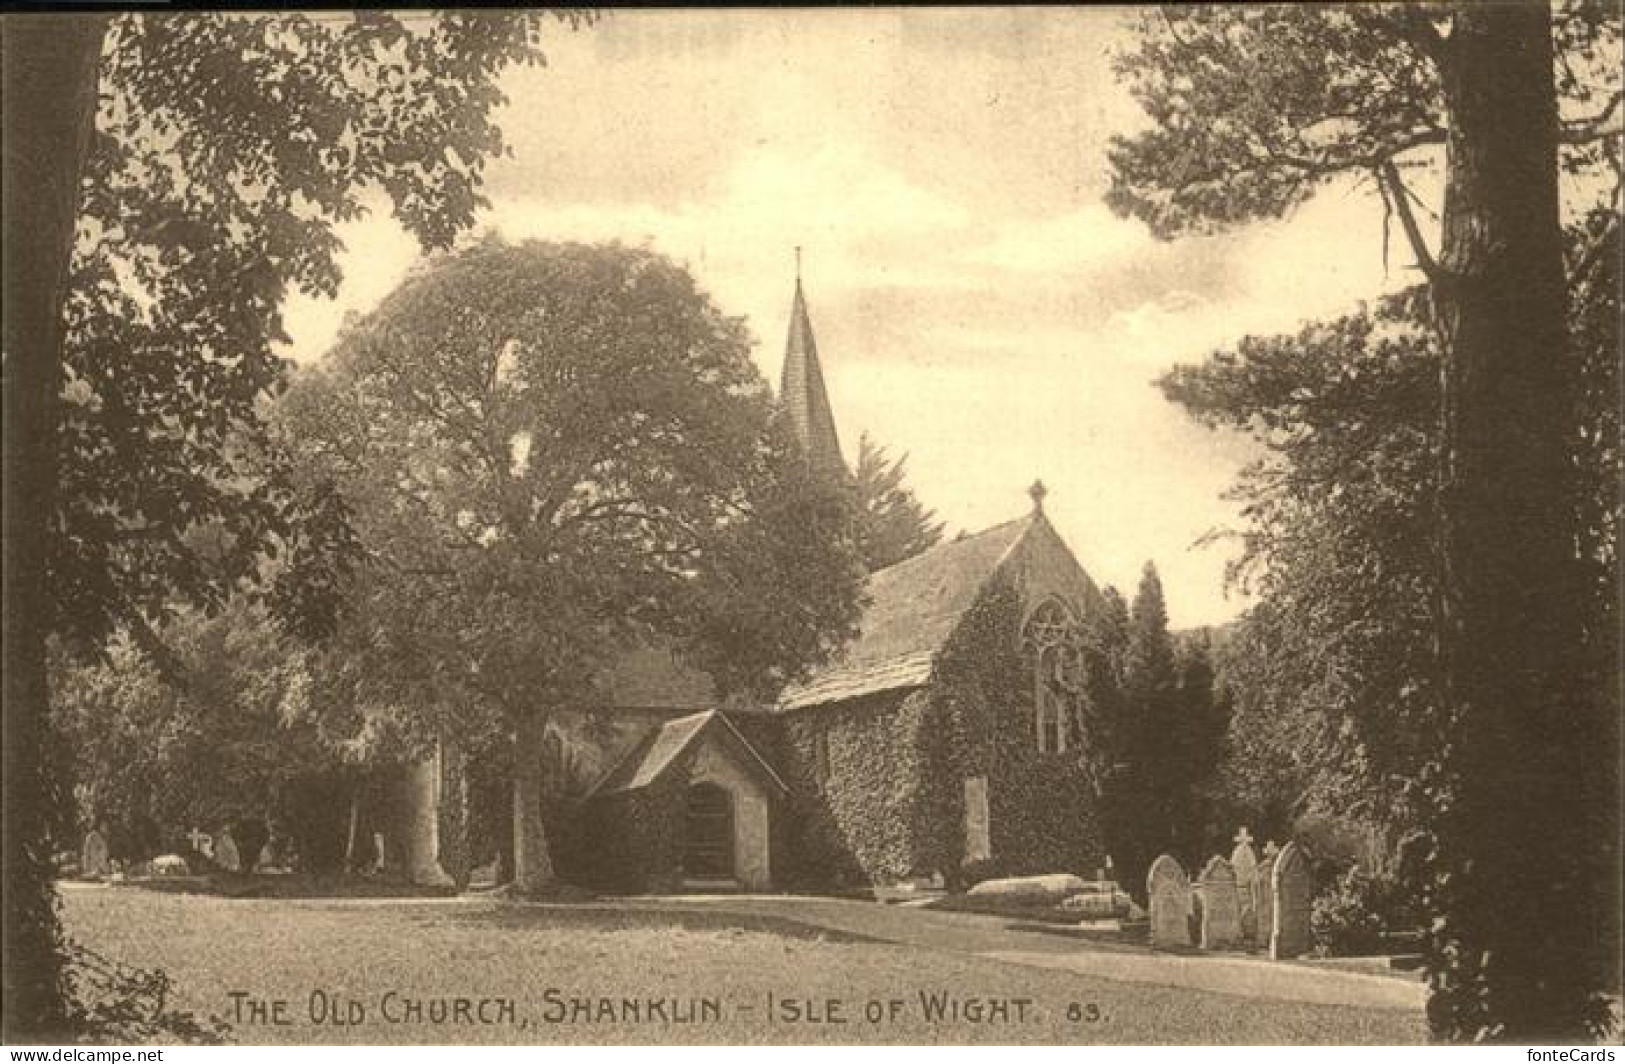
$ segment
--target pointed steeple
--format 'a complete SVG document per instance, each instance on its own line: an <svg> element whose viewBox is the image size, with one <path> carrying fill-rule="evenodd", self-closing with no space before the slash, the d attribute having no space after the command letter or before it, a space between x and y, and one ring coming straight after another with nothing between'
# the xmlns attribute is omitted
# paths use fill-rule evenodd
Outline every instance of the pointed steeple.
<svg viewBox="0 0 1625 1064"><path fill-rule="evenodd" d="M800 251L798 247L796 282L781 381L780 398L788 412L796 435L814 468L841 476L847 474L823 377L800 278Z"/></svg>

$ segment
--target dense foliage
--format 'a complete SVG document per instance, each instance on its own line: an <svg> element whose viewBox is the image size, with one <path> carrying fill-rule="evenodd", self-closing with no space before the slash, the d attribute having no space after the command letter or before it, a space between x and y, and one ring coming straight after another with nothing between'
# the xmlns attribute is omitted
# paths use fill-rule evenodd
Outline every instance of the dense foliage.
<svg viewBox="0 0 1625 1064"><path fill-rule="evenodd" d="M857 497L858 520L857 531L858 549L868 572L874 572L915 556L940 542L944 525L918 499L906 483L906 455L893 460L886 451L866 433L860 437L858 459L853 481Z"/></svg>
<svg viewBox="0 0 1625 1064"><path fill-rule="evenodd" d="M254 441L257 405L280 381L281 301L286 292L331 293L337 285L335 224L359 217L368 190L381 191L407 229L428 246L443 246L474 217L482 164L504 147L490 116L503 101L494 80L511 63L537 62L541 14L481 14L405 19L372 12L342 16L196 13L8 19L4 29L5 351L6 810L27 828L6 831L6 1031L15 1038L49 1038L72 1026L40 831L55 800L41 758L49 702L44 642L55 631L88 648L116 629L147 630L179 601L218 605L232 584L258 576L258 553L281 542L318 544L335 533L301 534L307 513ZM298 586L276 596L299 630L320 629L331 602L302 618ZM224 549L200 554L190 533L205 524L225 531Z"/></svg>
<svg viewBox="0 0 1625 1064"><path fill-rule="evenodd" d="M931 730L931 696L929 690L902 690L791 712L778 719L777 766L790 790L795 814L786 831L784 860L776 862L787 884L805 889L825 889L898 881L943 870L946 862L927 802L940 788L956 783L936 772L935 753L942 738ZM827 756L827 774L819 774L820 748ZM950 812L946 824L956 827L963 822Z"/></svg>
<svg viewBox="0 0 1625 1064"><path fill-rule="evenodd" d="M542 837L537 749L552 709L596 702L595 674L619 651L654 634L674 641L729 689L766 689L817 663L844 639L855 620L861 570L851 546L843 492L806 472L751 361L743 325L719 312L686 272L653 252L616 246L509 244L492 238L424 267L343 336L327 359L292 388L278 409L285 437L309 480L331 485L350 507L367 562L350 582L340 637L345 695L366 721L425 739L443 730L477 748L495 731L514 737L516 879L527 888L551 880Z"/></svg>
<svg viewBox="0 0 1625 1064"><path fill-rule="evenodd" d="M1323 956L1358 956L1382 952L1385 934L1396 929L1409 929L1415 924L1415 916L1403 885L1391 876L1370 873L1356 865L1341 873L1330 886L1315 897L1310 914L1310 931L1317 953Z"/></svg>
<svg viewBox="0 0 1625 1064"><path fill-rule="evenodd" d="M1434 450L1403 447L1357 459L1344 476L1373 478L1352 498L1332 496L1322 518L1355 504L1371 553L1336 555L1348 541L1315 542L1314 512L1302 524L1290 510L1256 516L1301 533L1300 552L1320 551L1347 597L1326 596L1315 606L1325 658L1385 668L1372 644L1402 631L1425 610L1424 638L1396 647L1402 672L1367 690L1362 676L1323 670L1350 716L1334 728L1339 743L1353 730L1372 764L1351 766L1356 777L1383 787L1381 763L1411 764L1403 805L1419 826L1408 847L1429 919L1430 1023L1440 1039L1556 1040L1606 1029L1599 989L1617 952L1618 714L1600 664L1618 633L1591 627L1591 611L1574 608L1598 589L1591 549L1613 519L1586 519L1588 482L1574 455L1589 407L1570 299L1596 255L1564 256L1559 216L1587 219L1593 249L1602 230L1618 225L1620 104L1618 4L1581 0L1527 3L1168 8L1145 13L1139 42L1120 58L1120 69L1151 123L1114 143L1111 204L1168 237L1280 216L1335 180L1372 182L1428 284L1410 316L1437 340L1436 398L1421 423ZM1425 232L1413 175L1420 167L1442 175L1446 189L1435 235ZM1353 408L1316 427L1394 444L1369 428L1382 410ZM1322 329L1332 347L1365 342L1337 329L1370 329L1356 317ZM1405 494L1417 482L1394 462L1431 467L1431 497ZM1505 817L1509 789L1546 796ZM1553 903L1572 915L1559 929L1540 926ZM1410 538L1403 523L1426 508L1424 535ZM1264 617L1290 640L1297 616ZM1431 578L1431 588L1405 588L1407 569ZM1426 395L1426 385L1397 396L1402 404ZM1571 178L1560 203L1559 169Z"/></svg>
<svg viewBox="0 0 1625 1064"><path fill-rule="evenodd" d="M1022 620L1027 604L1005 578L998 578L980 595L938 657L931 694L933 713L931 732L939 742L930 815L949 880L967 886L978 878L1064 872L1090 877L1103 865L1107 850L1099 807L1100 752L1082 722L1090 710L1079 690L1070 701L1069 744L1065 751L1038 750L1034 648L1022 640ZM966 843L966 780L976 776L987 780L990 857L962 868ZM1072 678L1087 690L1090 650L1103 640L1092 601L1078 602L1077 640L1084 649Z"/></svg>
<svg viewBox="0 0 1625 1064"><path fill-rule="evenodd" d="M159 849L181 849L187 827L212 832L251 819L277 826L308 856L334 849L333 840L321 837L324 818L313 813L304 798L344 772L343 750L336 736L326 734L311 695L310 653L282 634L263 609L236 598L217 616L183 612L158 631L170 651L171 672L164 674L128 639L113 640L100 662L77 664L64 660L54 679L54 726L72 755L71 774L81 827L109 829L114 856L145 859ZM239 835L249 862L259 850Z"/></svg>
<svg viewBox="0 0 1625 1064"><path fill-rule="evenodd" d="M1230 577L1259 596L1259 604L1240 622L1222 657L1224 686L1236 700L1220 796L1271 832L1284 831L1301 812L1337 812L1378 825L1397 838L1417 825L1410 795L1436 742L1438 711L1429 625L1437 572L1428 548L1432 538L1438 349L1413 292L1330 322L1311 324L1292 336L1250 337L1199 365L1178 367L1160 381L1165 394L1208 427L1251 434L1264 447L1263 455L1244 469L1229 492L1246 518ZM1613 690L1617 662L1602 653L1616 625L1618 569L1615 491L1619 474L1617 387L1619 230L1594 217L1570 230L1572 255L1593 255L1596 267L1571 310L1576 354L1584 364L1586 409L1572 447L1583 490L1574 498L1578 524L1590 530L1582 548L1595 597L1577 606L1597 655L1590 673L1598 691Z"/></svg>
<svg viewBox="0 0 1625 1064"><path fill-rule="evenodd" d="M1255 813L1282 828L1286 806L1342 807L1383 819L1403 816L1401 781L1413 781L1436 742L1437 696L1428 626L1435 579L1429 539L1438 365L1409 300L1398 300L1350 317L1306 327L1294 336L1247 339L1201 366L1177 368L1161 382L1165 394L1206 425L1248 432L1265 444L1264 455L1243 470L1230 495L1243 506L1242 550L1230 575L1259 595L1261 602L1243 622L1227 656L1226 679L1238 702L1227 774L1233 787L1251 792Z"/></svg>
<svg viewBox="0 0 1625 1064"><path fill-rule="evenodd" d="M1117 69L1150 121L1146 128L1115 140L1110 154L1112 184L1106 201L1117 211L1145 221L1158 236L1171 237L1285 215L1331 183L1350 177L1377 182L1396 218L1419 213L1406 176L1446 144L1450 125L1441 69L1449 58L1450 3L1324 4L1311 14L1289 5L1166 5L1141 10L1136 42L1117 57ZM1607 171L1619 156L1619 6L1609 0L1561 0L1552 31L1562 58L1554 72L1563 117L1563 164L1574 172Z"/></svg>
<svg viewBox="0 0 1625 1064"><path fill-rule="evenodd" d="M217 1045L227 1042L227 1028L216 1017L205 1020L170 1003L172 986L165 972L133 968L74 943L67 948L70 958L70 1023L90 1044L142 1045L156 1043L172 1044Z"/></svg>
<svg viewBox="0 0 1625 1064"><path fill-rule="evenodd" d="M491 114L504 100L494 80L510 64L539 62L538 17L451 15L423 20L366 12L351 16L209 14L122 17L111 22L103 49L100 102L80 210L65 341L60 508L52 570L58 629L96 639L115 626L154 621L180 600L216 605L233 584L257 576L259 556L300 536L305 508L277 462L254 443L259 404L284 380L282 304L288 292L332 296L339 286L335 225L362 217L368 192L385 191L399 221L428 247L443 247L474 219L483 164L506 149ZM214 528L213 550L199 550L191 530Z"/></svg>
<svg viewBox="0 0 1625 1064"><path fill-rule="evenodd" d="M1252 434L1266 449L1230 489L1246 518L1233 576L1260 596L1222 654L1222 685L1235 702L1216 799L1266 834L1281 835L1304 815L1329 816L1372 826L1395 846L1424 844L1418 792L1442 736L1428 609L1438 576L1432 558L1438 348L1412 293L1290 336L1247 339L1198 366L1180 367L1162 380L1163 391L1205 425ZM1572 449L1581 489L1574 501L1591 596L1575 603L1594 655L1583 679L1599 693L1617 692L1617 553L1618 413L1607 397L1617 394L1618 306L1618 229L1594 218L1570 231L1573 256L1593 255L1596 273L1576 292L1571 317L1576 354L1584 364L1585 405ZM1605 881L1613 851L1605 846L1590 873ZM1617 921L1602 920L1603 935L1617 941Z"/></svg>
<svg viewBox="0 0 1625 1064"><path fill-rule="evenodd" d="M1179 640L1169 631L1163 589L1154 565L1147 563L1131 607L1125 610L1120 597L1110 591L1106 616L1107 671L1095 697L1115 707L1101 734L1111 765L1102 790L1107 840L1119 883L1143 904L1147 871L1158 854L1169 853L1195 868L1208 855L1213 815L1207 807L1211 779L1220 758L1227 706L1215 693L1213 669L1204 632Z"/></svg>

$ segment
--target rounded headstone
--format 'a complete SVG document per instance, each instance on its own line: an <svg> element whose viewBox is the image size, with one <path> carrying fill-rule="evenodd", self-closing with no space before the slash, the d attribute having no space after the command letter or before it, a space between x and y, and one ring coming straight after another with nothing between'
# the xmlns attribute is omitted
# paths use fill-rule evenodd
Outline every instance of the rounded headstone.
<svg viewBox="0 0 1625 1064"><path fill-rule="evenodd" d="M1257 942L1267 948L1272 931L1273 911L1272 877L1275 857L1272 853L1262 858L1256 870L1251 889Z"/></svg>
<svg viewBox="0 0 1625 1064"><path fill-rule="evenodd" d="M1312 896L1312 875L1306 853L1296 842L1289 842L1276 857L1272 873L1272 927L1270 954L1272 959L1289 959L1306 953L1310 944L1309 921Z"/></svg>
<svg viewBox="0 0 1625 1064"><path fill-rule="evenodd" d="M82 845L80 867L80 875L88 877L104 877L110 872L108 846L106 840L98 830L92 830L86 835Z"/></svg>
<svg viewBox="0 0 1625 1064"><path fill-rule="evenodd" d="M1258 871L1258 860L1250 839L1244 837L1246 833L1243 828L1240 840L1232 851L1230 862L1235 871L1240 909L1241 932L1244 939L1256 941L1258 936L1258 927L1254 887Z"/></svg>
<svg viewBox="0 0 1625 1064"><path fill-rule="evenodd" d="M1189 948L1191 944L1189 922L1192 906L1188 877L1176 859L1164 853L1155 860L1148 871L1147 886L1150 914L1150 943L1153 948Z"/></svg>
<svg viewBox="0 0 1625 1064"><path fill-rule="evenodd" d="M239 853L234 839L229 832L222 832L215 840L213 860L223 869L234 872L241 870L241 863Z"/></svg>
<svg viewBox="0 0 1625 1064"><path fill-rule="evenodd" d="M1214 856L1204 868L1199 883L1202 902L1201 946L1205 949L1222 949L1234 947L1240 940L1240 907L1236 874L1230 863L1222 857Z"/></svg>

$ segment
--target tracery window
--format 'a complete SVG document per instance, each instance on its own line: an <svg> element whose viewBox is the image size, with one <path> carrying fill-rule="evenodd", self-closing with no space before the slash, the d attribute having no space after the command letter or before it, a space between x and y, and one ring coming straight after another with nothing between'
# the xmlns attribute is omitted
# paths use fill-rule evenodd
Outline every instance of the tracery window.
<svg viewBox="0 0 1625 1064"><path fill-rule="evenodd" d="M1034 610L1025 627L1024 644L1034 667L1035 737L1039 753L1064 753L1077 738L1070 734L1081 683L1080 634L1071 612L1059 599L1049 599Z"/></svg>

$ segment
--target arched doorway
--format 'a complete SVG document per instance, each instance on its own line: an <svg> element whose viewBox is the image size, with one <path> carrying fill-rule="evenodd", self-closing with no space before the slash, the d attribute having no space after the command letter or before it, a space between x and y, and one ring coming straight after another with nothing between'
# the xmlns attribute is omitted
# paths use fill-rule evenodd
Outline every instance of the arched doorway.
<svg viewBox="0 0 1625 1064"><path fill-rule="evenodd" d="M686 840L683 867L685 877L691 879L732 879L734 875L734 814L732 797L727 790L714 784L701 782L688 788L686 803Z"/></svg>

